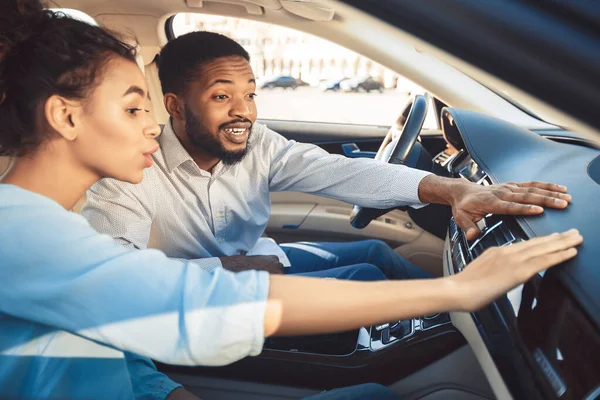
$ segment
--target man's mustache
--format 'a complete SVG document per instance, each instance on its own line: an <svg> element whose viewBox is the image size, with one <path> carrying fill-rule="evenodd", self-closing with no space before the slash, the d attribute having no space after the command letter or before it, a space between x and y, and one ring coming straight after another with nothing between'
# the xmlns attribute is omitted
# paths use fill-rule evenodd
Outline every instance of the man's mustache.
<svg viewBox="0 0 600 400"><path fill-rule="evenodd" d="M228 126L236 124L243 123L249 124L250 129L251 128L253 124L252 123L249 119L235 119L237 120L233 120L226 123L221 124L219 127L220 130L223 129L227 128Z"/></svg>

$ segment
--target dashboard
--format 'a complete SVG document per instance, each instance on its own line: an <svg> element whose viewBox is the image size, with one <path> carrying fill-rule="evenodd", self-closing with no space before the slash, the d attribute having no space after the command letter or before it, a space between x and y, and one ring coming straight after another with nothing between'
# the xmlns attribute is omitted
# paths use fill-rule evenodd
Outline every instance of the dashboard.
<svg viewBox="0 0 600 400"><path fill-rule="evenodd" d="M546 181L566 185L574 198L567 210L546 210L543 216L519 217L488 215L479 224L482 233L472 242L467 241L463 231L451 220L448 229L444 253L445 275L459 273L488 248L494 246L507 246L530 238L577 227L585 238L576 258L535 277L477 313L451 313L452 322L463 334L474 350L498 398L531 399L600 399L600 239L600 211L597 206L600 196L600 151L589 147L551 140L531 131L485 115L446 107L442 112L442 127L448 148L433 158L434 162L454 176L484 185L510 181Z"/></svg>

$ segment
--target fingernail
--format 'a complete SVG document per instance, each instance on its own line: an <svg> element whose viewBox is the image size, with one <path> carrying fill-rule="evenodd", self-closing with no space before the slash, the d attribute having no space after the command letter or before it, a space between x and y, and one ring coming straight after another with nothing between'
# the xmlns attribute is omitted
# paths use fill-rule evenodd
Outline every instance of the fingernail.
<svg viewBox="0 0 600 400"><path fill-rule="evenodd" d="M562 190L567 190L567 187L565 186L559 185L559 188Z"/></svg>
<svg viewBox="0 0 600 400"><path fill-rule="evenodd" d="M542 212L545 210L541 207L537 206L533 206L532 209L537 212Z"/></svg>

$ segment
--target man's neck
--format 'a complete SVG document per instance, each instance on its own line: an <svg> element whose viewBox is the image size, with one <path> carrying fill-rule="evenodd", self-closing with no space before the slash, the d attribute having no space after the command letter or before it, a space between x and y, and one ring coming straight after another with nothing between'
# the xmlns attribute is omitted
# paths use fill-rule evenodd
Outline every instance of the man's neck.
<svg viewBox="0 0 600 400"><path fill-rule="evenodd" d="M177 138L199 168L208 172L212 172L213 168L220 162L220 159L198 148L192 144L185 132L184 126L174 119L171 119L172 128Z"/></svg>

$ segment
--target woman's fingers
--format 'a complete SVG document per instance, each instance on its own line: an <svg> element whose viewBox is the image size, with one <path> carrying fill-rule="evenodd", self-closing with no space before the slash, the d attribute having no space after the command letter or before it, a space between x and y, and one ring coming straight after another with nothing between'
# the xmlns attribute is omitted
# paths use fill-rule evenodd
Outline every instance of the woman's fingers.
<svg viewBox="0 0 600 400"><path fill-rule="evenodd" d="M536 242L524 249L522 253L525 261L537 257L568 249L579 245L583 242L583 238L577 230L572 230L560 234L547 236L545 240Z"/></svg>
<svg viewBox="0 0 600 400"><path fill-rule="evenodd" d="M557 265L570 259L574 258L578 252L576 248L572 247L567 249L547 254L542 255L529 260L533 269L534 273L538 273L544 270Z"/></svg>

